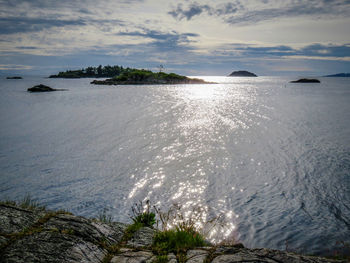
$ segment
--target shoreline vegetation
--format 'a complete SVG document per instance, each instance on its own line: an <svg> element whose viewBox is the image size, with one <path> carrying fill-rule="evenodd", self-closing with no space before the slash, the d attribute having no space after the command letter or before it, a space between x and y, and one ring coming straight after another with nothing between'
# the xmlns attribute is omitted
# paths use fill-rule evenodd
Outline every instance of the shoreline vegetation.
<svg viewBox="0 0 350 263"><path fill-rule="evenodd" d="M162 212L148 201L144 203L140 202L134 205L130 217L133 222L129 225L112 221L112 217L106 215L105 211L98 218L90 219L74 215L64 210L56 211L49 210L32 199L28 195L21 201L0 201L0 258L5 262L93 262L112 263L117 262L178 263L188 263L201 262L205 263L246 262L313 262L317 263L336 262L347 262L348 257L326 258L300 255L287 251L282 251L264 248L254 249L245 248L243 244L232 241L213 244L205 240L205 236L197 226L202 214L199 214L193 218L185 218L179 206L172 206L168 212Z"/></svg>
<svg viewBox="0 0 350 263"><path fill-rule="evenodd" d="M134 69L134 70L126 72L112 78L104 80L95 80L91 82L91 84L102 85L127 85L144 84L142 85L149 84L215 84L212 82L207 82L201 79L191 78L173 73L157 72L156 73L148 70L142 70Z"/></svg>

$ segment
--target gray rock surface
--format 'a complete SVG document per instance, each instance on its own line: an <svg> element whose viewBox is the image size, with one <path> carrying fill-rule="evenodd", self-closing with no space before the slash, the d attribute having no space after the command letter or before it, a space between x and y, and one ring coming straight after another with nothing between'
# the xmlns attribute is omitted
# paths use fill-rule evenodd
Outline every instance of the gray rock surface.
<svg viewBox="0 0 350 263"><path fill-rule="evenodd" d="M122 224L106 224L94 221L62 212L58 212L33 210L24 209L8 205L0 205L0 241L0 256L1 262L101 262L108 252L106 248L121 241L126 225Z"/></svg>
<svg viewBox="0 0 350 263"><path fill-rule="evenodd" d="M127 242L127 245L133 247L137 248L146 247L150 247L152 244L153 237L155 233L155 230L148 227L144 227L135 232L131 239Z"/></svg>
<svg viewBox="0 0 350 263"><path fill-rule="evenodd" d="M252 249L236 247L221 247L216 249L212 256L214 258L211 263L245 262L249 262L258 263L262 262L267 263L290 263L311 262L317 263L334 262L347 262L345 261L340 261L332 260L324 258L308 256L304 256L282 251L269 249Z"/></svg>
<svg viewBox="0 0 350 263"><path fill-rule="evenodd" d="M121 253L116 256L113 257L111 261L111 263L143 263L152 258L153 256L154 255L150 252L144 251L135 251L130 250L126 251L121 251Z"/></svg>
<svg viewBox="0 0 350 263"><path fill-rule="evenodd" d="M187 259L186 263L201 263L205 262L205 260L209 254L209 251L205 250L195 249L197 250L191 250L187 251L186 257Z"/></svg>
<svg viewBox="0 0 350 263"><path fill-rule="evenodd" d="M112 244L117 243L121 240L123 232L115 233L114 229L108 225L103 223L96 223L82 217L66 214L62 214L53 217L48 220L43 226L44 229L50 231L55 230L53 231L65 232L72 235L82 238L82 239L91 243L98 243L102 241L102 240L106 241L108 245Z"/></svg>
<svg viewBox="0 0 350 263"><path fill-rule="evenodd" d="M26 236L24 238L14 241L1 252L0 256L4 262L101 262L101 261L107 252L105 250L98 246L81 238L72 235L55 232L45 231Z"/></svg>
<svg viewBox="0 0 350 263"><path fill-rule="evenodd" d="M175 254L171 253L167 255L168 261L168 263L177 263L177 260Z"/></svg>
<svg viewBox="0 0 350 263"><path fill-rule="evenodd" d="M120 223L106 223L77 216L64 212L57 212L32 209L25 209L5 204L0 204L0 262L47 262L51 263L66 262L102 262L125 263L149 263L156 262L158 258L151 250L152 239L155 233L155 229L147 228L140 228L129 240L125 239L130 235L125 235L127 225ZM230 263L237 262L292 263L303 262L308 263L345 262L316 257L299 255L282 251L267 249L249 249L240 244L233 246L209 247L192 249L183 254L177 256L172 253L167 255L169 263L178 263L177 258L181 261L186 258L186 263Z"/></svg>
<svg viewBox="0 0 350 263"><path fill-rule="evenodd" d="M19 232L27 228L31 227L37 220L46 213L42 211L32 211L13 206L10 205L0 204L0 233L5 233L7 234L15 232Z"/></svg>

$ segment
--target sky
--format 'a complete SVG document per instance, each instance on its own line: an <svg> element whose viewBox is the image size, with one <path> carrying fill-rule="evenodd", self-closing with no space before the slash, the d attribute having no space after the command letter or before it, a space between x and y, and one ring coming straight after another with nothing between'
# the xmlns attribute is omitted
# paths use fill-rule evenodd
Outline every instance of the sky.
<svg viewBox="0 0 350 263"><path fill-rule="evenodd" d="M350 71L350 0L234 0L198 1L184 0L177 1L159 0L27 0L0 0L0 74L47 75L70 69L78 69L89 66L108 65L118 65L155 70L162 64L167 72L173 72L186 75L227 75L236 70L247 70L260 75L283 75L316 76Z"/></svg>

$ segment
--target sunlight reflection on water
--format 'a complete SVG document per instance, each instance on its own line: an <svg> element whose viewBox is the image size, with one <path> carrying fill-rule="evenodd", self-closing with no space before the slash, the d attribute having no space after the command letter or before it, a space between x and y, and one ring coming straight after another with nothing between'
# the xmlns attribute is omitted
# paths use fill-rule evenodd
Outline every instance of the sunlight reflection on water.
<svg viewBox="0 0 350 263"><path fill-rule="evenodd" d="M153 191L162 186L168 189L171 202L176 203L181 203L185 217L190 218L194 207L201 207L202 217L208 221L219 214L225 214L225 225L215 226L209 233L211 242L217 242L230 236L236 227L235 220L239 216L234 211L228 210L225 199L218 200L218 206L223 208L212 210L206 203L210 182L208 176L219 169L226 169L230 161L228 157L225 140L228 135L238 129L249 129L249 123L245 108L255 101L255 93L250 89L237 89L233 86L218 84L210 85L182 85L167 88L164 96L175 103L176 107L172 109L174 116L172 125L176 130L168 131L166 125L159 125L164 129L159 132L171 133L175 136L173 142L162 148L160 152L144 171L144 173L135 184L129 195L129 199L134 198L137 193L146 193L143 200L154 200L157 193ZM177 167L178 175L167 173L169 167ZM159 206L170 202L168 201L158 201ZM171 182L170 189L163 184ZM219 151L221 156L214 156ZM216 158L222 158L219 162ZM202 224L197 227L204 227Z"/></svg>

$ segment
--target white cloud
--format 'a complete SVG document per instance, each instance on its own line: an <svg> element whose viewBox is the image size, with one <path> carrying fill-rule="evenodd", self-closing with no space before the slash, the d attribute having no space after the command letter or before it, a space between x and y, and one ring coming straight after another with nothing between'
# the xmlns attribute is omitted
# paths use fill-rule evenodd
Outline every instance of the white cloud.
<svg viewBox="0 0 350 263"><path fill-rule="evenodd" d="M0 0L0 33L3 39L0 43L0 51L8 57L12 54L42 56L61 56L85 54L97 54L102 57L111 56L142 64L159 62L175 65L197 63L229 63L229 61L248 61L252 55L268 58L278 55L271 50L267 53L239 49L232 47L232 43L248 47L271 47L285 45L292 48L291 52L295 57L283 56L282 51L278 50L280 58L289 59L312 57L312 59L339 61L348 61L346 51L343 58L334 55L326 48L316 50L317 54L307 55L292 52L314 43L322 44L326 47L330 43L341 46L350 43L350 19L344 15L349 7L349 1L334 0L286 1L271 0L233 1L182 1L177 2L152 0L118 1L107 0L97 1L88 0L84 1L50 1L38 0L26 1L14 0L10 1ZM175 9L179 14L171 14Z"/></svg>

